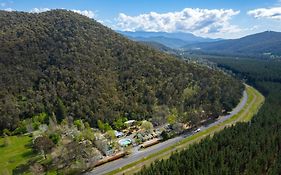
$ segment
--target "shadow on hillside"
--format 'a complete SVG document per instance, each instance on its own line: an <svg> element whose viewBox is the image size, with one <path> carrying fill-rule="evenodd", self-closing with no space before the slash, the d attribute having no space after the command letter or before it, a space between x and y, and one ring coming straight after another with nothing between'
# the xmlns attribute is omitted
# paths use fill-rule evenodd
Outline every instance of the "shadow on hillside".
<svg viewBox="0 0 281 175"><path fill-rule="evenodd" d="M30 150L31 151L27 151L20 155L23 157L24 158L32 157L34 154L34 152Z"/></svg>
<svg viewBox="0 0 281 175"><path fill-rule="evenodd" d="M14 175L18 175L23 174L23 173L28 171L31 164L27 163L28 164L22 164L18 166L14 169L13 170L12 174Z"/></svg>
<svg viewBox="0 0 281 175"><path fill-rule="evenodd" d="M16 175L20 175L30 171L30 167L40 160L40 157L34 157L25 164L22 164L18 166L14 169L13 168L13 173L11 174ZM33 153L32 151L28 151L28 152L22 154L23 157L30 157L34 154Z"/></svg>

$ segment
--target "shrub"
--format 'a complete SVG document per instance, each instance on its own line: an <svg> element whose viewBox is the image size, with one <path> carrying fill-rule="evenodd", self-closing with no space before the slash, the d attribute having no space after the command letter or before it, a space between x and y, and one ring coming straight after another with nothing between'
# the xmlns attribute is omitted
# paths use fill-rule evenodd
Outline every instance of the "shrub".
<svg viewBox="0 0 281 175"><path fill-rule="evenodd" d="M7 129L4 129L3 131L3 135L11 136L12 133Z"/></svg>
<svg viewBox="0 0 281 175"><path fill-rule="evenodd" d="M13 135L17 135L26 133L27 131L26 127L24 126L20 126L13 131Z"/></svg>
<svg viewBox="0 0 281 175"><path fill-rule="evenodd" d="M54 144L57 144L59 142L60 138L61 138L59 134L55 133L49 135L49 139L51 139Z"/></svg>
<svg viewBox="0 0 281 175"><path fill-rule="evenodd" d="M161 138L162 137L164 141L169 139L169 136L167 132L165 131L164 130L161 134Z"/></svg>

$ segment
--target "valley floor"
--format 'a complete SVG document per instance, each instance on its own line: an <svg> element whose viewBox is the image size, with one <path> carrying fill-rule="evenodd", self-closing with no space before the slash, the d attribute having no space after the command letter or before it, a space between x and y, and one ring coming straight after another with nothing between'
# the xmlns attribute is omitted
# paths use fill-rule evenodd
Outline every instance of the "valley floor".
<svg viewBox="0 0 281 175"><path fill-rule="evenodd" d="M257 112L264 101L264 97L257 90L252 87L246 85L246 89L244 92L243 97L237 107L228 115L221 117L216 121L206 126L201 126L199 132L195 134L191 133L187 133L183 135L179 136L143 150L136 149L132 154L125 158L114 161L95 168L92 172L86 174L93 174L97 175L102 174L132 174L138 171L145 165L147 166L156 160L168 158L172 153L173 151L177 151L182 149L186 149L188 145L199 141L207 136L211 136L215 133L227 127L234 125L238 122L248 122Z"/></svg>

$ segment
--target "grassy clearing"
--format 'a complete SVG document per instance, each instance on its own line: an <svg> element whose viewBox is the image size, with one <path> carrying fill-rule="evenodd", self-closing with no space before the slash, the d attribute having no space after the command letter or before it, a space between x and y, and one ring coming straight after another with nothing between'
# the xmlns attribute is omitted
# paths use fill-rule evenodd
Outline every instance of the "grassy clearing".
<svg viewBox="0 0 281 175"><path fill-rule="evenodd" d="M252 104L251 110L249 110L247 116L244 117L243 120L240 121L246 122L250 121L255 114L257 114L258 111L264 102L265 99L263 95L261 94L255 89L251 87L248 88L250 92L251 90L253 94L257 94L256 95L255 103Z"/></svg>
<svg viewBox="0 0 281 175"><path fill-rule="evenodd" d="M9 145L7 146L4 145L4 138L0 138L0 157L1 155L0 162L0 174L12 174L12 170L19 166L19 165L27 163L29 159L33 156L32 151L30 147L28 147L28 144L30 144L32 138L27 136L9 136L11 137L7 137Z"/></svg>
<svg viewBox="0 0 281 175"><path fill-rule="evenodd" d="M189 145L193 143L198 142L207 136L211 136L216 132L220 131L226 127L234 125L238 122L245 122L250 121L255 114L256 114L263 103L264 102L264 98L262 94L260 94L257 90L250 86L246 85L246 91L248 95L248 99L245 106L244 107L239 113L233 116L227 120L219 124L205 130L189 137L175 144L149 156L132 163L108 173L108 175L119 174L132 174L138 171L145 165L147 166L157 159L165 159L169 157L172 153L173 151L180 150L188 148L188 144Z"/></svg>

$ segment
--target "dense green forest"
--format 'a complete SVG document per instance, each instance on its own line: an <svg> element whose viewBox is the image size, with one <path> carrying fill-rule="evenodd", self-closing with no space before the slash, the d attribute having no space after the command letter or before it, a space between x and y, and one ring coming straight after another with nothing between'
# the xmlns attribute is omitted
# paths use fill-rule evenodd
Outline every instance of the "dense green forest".
<svg viewBox="0 0 281 175"><path fill-rule="evenodd" d="M223 130L222 132L215 134L213 138L207 138L200 142L189 147L189 149L173 154L169 159L156 162L151 166L146 168L137 174L139 175L172 174L176 174L180 175L185 174L268 174L281 174L281 83L280 81L281 63L256 60L252 59L248 60L228 58L223 59L209 59L215 61L220 66L224 68L230 69L239 76L246 78L248 82L254 85L266 95L265 103L262 107L257 115L248 123L239 123L232 127Z"/></svg>
<svg viewBox="0 0 281 175"><path fill-rule="evenodd" d="M188 121L193 117L204 119L210 116L215 117L222 113L223 109L230 110L237 104L242 94L243 86L240 81L219 71L195 64L187 63L174 57L155 50L147 46L129 40L119 34L91 19L73 12L62 10L55 10L37 14L29 13L0 11L0 131L5 128L15 129L21 119L28 118L45 111L49 115L55 114L59 121L66 116L70 119L81 118L95 126L98 119L109 122L124 116L130 119L137 119L150 118L161 109L170 109L175 108L182 116L181 120Z"/></svg>
<svg viewBox="0 0 281 175"><path fill-rule="evenodd" d="M260 85L260 82L269 81L267 82L272 82L281 83L281 61L264 60L242 59L237 60L230 57L226 59L224 58L210 58L206 58L212 61L217 63L218 67L225 69L225 70L229 70L237 76L242 79L246 79L248 83L249 83L259 88L263 93L268 94L267 89Z"/></svg>

